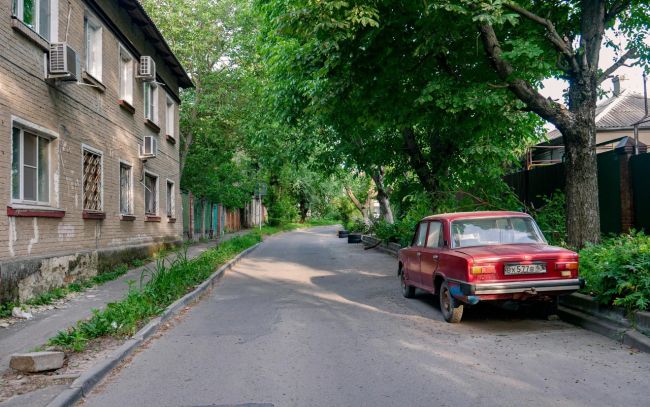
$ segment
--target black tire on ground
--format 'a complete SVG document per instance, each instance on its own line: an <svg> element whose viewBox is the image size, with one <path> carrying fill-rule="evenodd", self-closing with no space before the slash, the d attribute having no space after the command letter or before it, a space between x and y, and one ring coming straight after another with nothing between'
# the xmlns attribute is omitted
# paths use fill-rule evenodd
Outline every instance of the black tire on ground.
<svg viewBox="0 0 650 407"><path fill-rule="evenodd" d="M406 298L413 298L415 295L415 287L406 284L405 277L403 270L399 272L400 286L401 284L402 295Z"/></svg>
<svg viewBox="0 0 650 407"><path fill-rule="evenodd" d="M352 234L348 234L347 239L348 237L348 243L361 243L361 234L358 234L354 233Z"/></svg>
<svg viewBox="0 0 650 407"><path fill-rule="evenodd" d="M340 238L344 238L348 237L349 233L347 230L342 230L338 231L338 237Z"/></svg>
<svg viewBox="0 0 650 407"><path fill-rule="evenodd" d="M464 308L464 304L460 304L452 297L447 281L444 281L441 286L439 296L440 306L443 317L447 322L452 323L459 323L462 318Z"/></svg>

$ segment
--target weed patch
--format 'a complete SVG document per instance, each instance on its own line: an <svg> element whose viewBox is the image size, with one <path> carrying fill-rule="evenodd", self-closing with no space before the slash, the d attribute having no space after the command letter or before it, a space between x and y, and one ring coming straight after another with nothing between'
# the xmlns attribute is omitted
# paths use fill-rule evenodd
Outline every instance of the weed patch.
<svg viewBox="0 0 650 407"><path fill-rule="evenodd" d="M48 345L60 347L65 350L78 352L84 350L90 340L107 335L118 336L127 336L132 335L151 318L162 313L166 307L187 293L210 276L216 268L225 263L244 250L261 241L262 233L252 233L229 240L191 260L187 259L186 250L181 252L172 263L160 258L153 269L143 270L138 287L131 281L128 294L123 300L108 304L104 310L94 310L91 319L78 322L76 326L66 331L61 331L49 341Z"/></svg>

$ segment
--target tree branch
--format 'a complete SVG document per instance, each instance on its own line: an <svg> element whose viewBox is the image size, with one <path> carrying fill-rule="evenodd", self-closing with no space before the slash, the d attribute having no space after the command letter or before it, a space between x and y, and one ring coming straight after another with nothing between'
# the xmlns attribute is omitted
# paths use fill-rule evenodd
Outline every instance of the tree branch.
<svg viewBox="0 0 650 407"><path fill-rule="evenodd" d="M347 186L345 186L345 189L346 193L355 206L357 210L359 210L361 214L365 217L364 209L366 209L364 207L357 198L351 189Z"/></svg>
<svg viewBox="0 0 650 407"><path fill-rule="evenodd" d="M483 44L487 56L501 80L507 83L509 89L517 97L525 103L529 109L544 119L554 124L559 128L567 128L573 120L573 115L565 107L549 98L543 96L526 81L516 78L512 78L514 70L510 63L502 58L502 50L493 28L489 23L480 23L479 30Z"/></svg>
<svg viewBox="0 0 650 407"><path fill-rule="evenodd" d="M571 44L564 40L558 33L553 23L549 20L541 17L520 6L513 2L508 2L503 5L523 17L543 26L547 29L548 33L547 37L556 48L559 51L567 58L573 67L576 64L574 51L573 50Z"/></svg>
<svg viewBox="0 0 650 407"><path fill-rule="evenodd" d="M613 3L609 10L606 11L605 17L605 21L608 21L613 18L626 9L630 6L631 2L630 0L620 0L613 2Z"/></svg>
<svg viewBox="0 0 650 407"><path fill-rule="evenodd" d="M598 78L598 84L600 84L606 79L612 75L616 70L622 66L629 66L624 63L630 59L634 59L638 58L636 53L636 49L631 48L625 52L620 58L603 72Z"/></svg>

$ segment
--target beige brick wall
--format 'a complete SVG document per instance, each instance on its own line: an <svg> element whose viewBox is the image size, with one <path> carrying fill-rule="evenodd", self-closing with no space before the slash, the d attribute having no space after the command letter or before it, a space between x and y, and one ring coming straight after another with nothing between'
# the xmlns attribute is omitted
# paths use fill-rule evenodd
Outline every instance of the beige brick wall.
<svg viewBox="0 0 650 407"><path fill-rule="evenodd" d="M11 26L12 0L0 0L0 122L0 202L5 204L0 211L0 262L30 257L136 244L181 238L182 228L179 165L179 144L172 144L165 140L165 118L166 92L178 94L177 82L160 57L156 59L159 76L166 86L159 86L158 98L160 134L156 134L144 125L143 98L143 83L135 79L134 100L135 113L131 114L118 105L119 75L119 37L104 23L102 33L102 82L106 91L70 82L56 83L44 80L45 52ZM36 217L8 217L4 207L11 205L11 145L12 117L23 119L59 135L51 144L50 191L51 206L65 209L65 216L60 219ZM103 220L86 220L82 218L82 144L101 151L103 155L103 209L107 217ZM141 55L154 55L153 49L138 28L114 2L99 2L104 7L112 22ZM121 221L119 210L119 160L133 164L133 189L135 221ZM84 33L84 13L92 12L82 0L72 0L68 42L78 52L83 68L85 58ZM145 222L143 185L140 181L143 169L159 175L158 202L160 222ZM145 135L156 135L159 148L158 156L143 164L138 157L138 149ZM169 222L166 216L166 179L175 182L176 223ZM58 0L58 40L64 40L68 11L68 1ZM176 105L174 121L178 136L178 105Z"/></svg>

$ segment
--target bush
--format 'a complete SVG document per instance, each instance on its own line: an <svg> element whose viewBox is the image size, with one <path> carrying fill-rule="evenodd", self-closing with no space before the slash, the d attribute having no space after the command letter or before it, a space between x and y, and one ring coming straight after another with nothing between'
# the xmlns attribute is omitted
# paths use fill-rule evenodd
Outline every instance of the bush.
<svg viewBox="0 0 650 407"><path fill-rule="evenodd" d="M531 213L548 241L551 245L567 247L566 216L565 194L558 190L549 197L544 197L544 205L537 209L533 209Z"/></svg>
<svg viewBox="0 0 650 407"><path fill-rule="evenodd" d="M366 223L364 220L365 219L357 218L345 223L345 227L349 232L366 234L370 233L371 229L371 225Z"/></svg>
<svg viewBox="0 0 650 407"><path fill-rule="evenodd" d="M595 296L598 301L604 304L622 306L626 308L628 312L635 310L647 310L650 305L650 237L642 233L630 232L632 233L609 238L597 245L590 245L580 251L580 259L581 263L580 272L586 281L585 291Z"/></svg>

